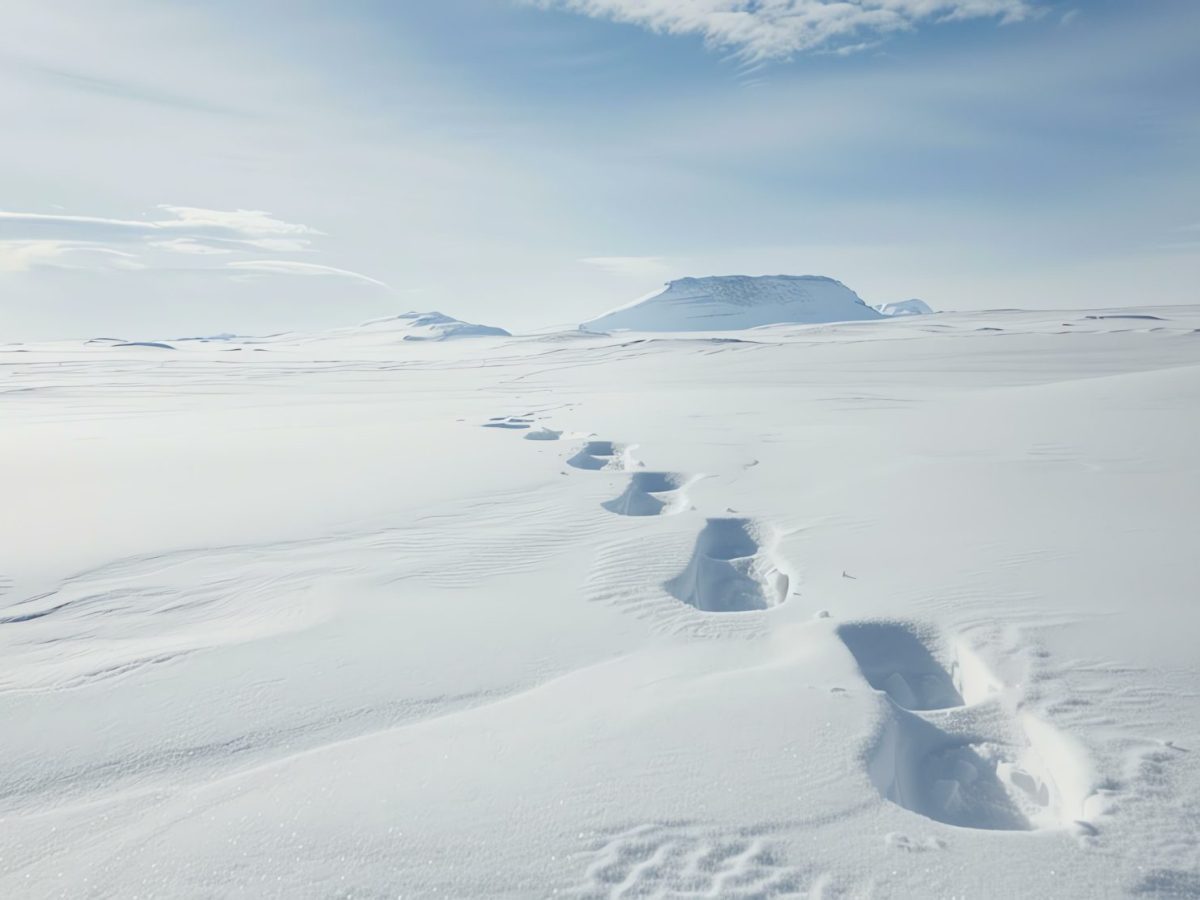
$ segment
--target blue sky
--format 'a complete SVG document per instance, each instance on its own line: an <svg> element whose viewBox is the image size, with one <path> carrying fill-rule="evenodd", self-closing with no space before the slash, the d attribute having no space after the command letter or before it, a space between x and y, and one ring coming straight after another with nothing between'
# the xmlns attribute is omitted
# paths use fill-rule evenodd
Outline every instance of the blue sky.
<svg viewBox="0 0 1200 900"><path fill-rule="evenodd" d="M837 276L872 303L918 295L940 308L1091 306L1194 302L1200 273L1200 108L1200 5L1188 0L860 0L441 0L435 3L130 0L8 1L0 37L0 113L7 125L0 147L0 340L107 334L135 337L327 327L417 307L518 328L574 323L682 275L794 273Z"/></svg>

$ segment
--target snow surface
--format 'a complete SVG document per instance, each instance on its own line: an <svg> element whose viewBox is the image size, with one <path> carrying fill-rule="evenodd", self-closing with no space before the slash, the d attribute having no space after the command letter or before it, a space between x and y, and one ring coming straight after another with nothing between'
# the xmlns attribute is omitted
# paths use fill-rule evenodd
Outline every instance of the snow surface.
<svg viewBox="0 0 1200 900"><path fill-rule="evenodd" d="M955 313L713 336L548 335L399 343L389 325L323 335L175 342L174 350L84 342L0 346L0 475L6 514L0 520L0 897L672 897L1083 898L1200 896L1200 726L1196 539L1200 498L1200 307L1102 311Z"/></svg>
<svg viewBox="0 0 1200 900"><path fill-rule="evenodd" d="M921 315L931 314L934 312L923 300L913 298L908 300L891 302L882 304L877 308L879 312L886 316Z"/></svg>
<svg viewBox="0 0 1200 900"><path fill-rule="evenodd" d="M408 341L430 340L441 341L471 337L492 336L509 336L509 332L501 328L464 322L439 312L411 312L365 322L360 328L365 331L378 332L401 331L401 339Z"/></svg>
<svg viewBox="0 0 1200 900"><path fill-rule="evenodd" d="M882 314L867 305L851 290L840 282L827 277L778 275L774 276L721 276L681 279L670 282L662 289L583 324L580 329L591 332L634 331L714 331L739 330L777 324L813 324L878 319Z"/></svg>

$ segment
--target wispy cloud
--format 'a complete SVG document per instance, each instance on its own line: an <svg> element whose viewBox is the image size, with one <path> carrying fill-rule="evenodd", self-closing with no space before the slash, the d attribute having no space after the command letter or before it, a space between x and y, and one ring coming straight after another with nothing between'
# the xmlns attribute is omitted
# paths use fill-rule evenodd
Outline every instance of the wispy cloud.
<svg viewBox="0 0 1200 900"><path fill-rule="evenodd" d="M0 61L0 66L11 72L27 74L44 79L53 86L169 108L228 115L239 114L231 107L214 104L201 99L160 89L152 85L128 80L107 78L96 75L43 65L12 55Z"/></svg>
<svg viewBox="0 0 1200 900"><path fill-rule="evenodd" d="M210 243L204 243L188 238L174 238L169 240L159 241L150 241L149 246L154 248L172 252L196 255L221 255L233 252L230 248L214 246Z"/></svg>
<svg viewBox="0 0 1200 900"><path fill-rule="evenodd" d="M644 279L665 277L670 270L669 264L664 258L655 256L606 256L581 258L579 262L611 274Z"/></svg>
<svg viewBox="0 0 1200 900"><path fill-rule="evenodd" d="M0 211L0 241L23 240L90 242L99 244L155 241L165 249L180 249L176 241L183 239L196 243L212 241L238 244L248 247L295 250L306 249L310 236L321 234L308 226L281 221L262 211L250 210L223 211L192 207L161 205L159 219L131 220L88 216L56 215ZM195 252L193 247L182 252Z"/></svg>
<svg viewBox="0 0 1200 900"><path fill-rule="evenodd" d="M286 222L262 210L213 210L208 208L161 205L155 217L140 220L87 216L0 211L0 271L19 272L42 268L109 270L167 269L159 261L181 255L193 257L196 271L221 272L238 277L239 273L282 275L335 275L385 287L382 282L362 274L331 266L288 260L238 260L215 266L201 264L205 257L267 251L287 253L312 252L312 239L322 233L304 224Z"/></svg>
<svg viewBox="0 0 1200 900"><path fill-rule="evenodd" d="M25 272L39 268L47 268L94 271L110 269L132 271L147 268L135 254L107 247L85 243L48 240L32 240L28 241L0 241L0 272Z"/></svg>
<svg viewBox="0 0 1200 900"><path fill-rule="evenodd" d="M353 271L330 266L289 260L246 260L226 263L227 268L254 275L284 275L329 276L340 277L382 287L388 287L387 283Z"/></svg>
<svg viewBox="0 0 1200 900"><path fill-rule="evenodd" d="M1032 0L531 0L542 7L564 9L589 16L638 25L662 33L700 35L712 46L730 49L748 60L777 59L816 49L864 49L875 44L873 38L913 29L921 24L990 17L1007 24L1035 16L1039 6Z"/></svg>

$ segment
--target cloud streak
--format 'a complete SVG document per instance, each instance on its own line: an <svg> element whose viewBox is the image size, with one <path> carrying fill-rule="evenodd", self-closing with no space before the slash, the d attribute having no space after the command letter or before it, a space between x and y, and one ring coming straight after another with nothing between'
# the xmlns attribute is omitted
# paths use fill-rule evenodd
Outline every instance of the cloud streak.
<svg viewBox="0 0 1200 900"><path fill-rule="evenodd" d="M262 211L248 210L219 211L201 208L163 205L157 208L167 216L148 220L129 220L88 216L56 215L0 211L0 241L32 240L98 243L123 243L156 240L159 247L184 238L194 243L207 241L230 242L250 247L301 250L308 246L309 236L321 234L308 226L281 221Z"/></svg>
<svg viewBox="0 0 1200 900"><path fill-rule="evenodd" d="M197 207L161 205L155 218L135 220L104 217L0 211L0 271L23 272L39 269L106 270L136 271L174 267L155 264L162 259L188 255L195 262L190 271L217 272L239 279L259 275L337 276L386 287L385 283L359 273L332 266L288 260L237 260L218 265L203 265L205 258L267 251L285 253L312 252L311 243L321 232L302 224L286 222L260 210L216 210Z"/></svg>
<svg viewBox="0 0 1200 900"><path fill-rule="evenodd" d="M226 263L227 268L257 275L286 275L329 276L340 277L381 287L389 287L386 283L354 271L318 264L287 260L249 260Z"/></svg>
<svg viewBox="0 0 1200 900"><path fill-rule="evenodd" d="M654 279L664 277L671 269L665 258L654 256L608 256L579 258L579 262L613 275L643 279Z"/></svg>
<svg viewBox="0 0 1200 900"><path fill-rule="evenodd" d="M852 50L874 46L877 38L914 29L921 24L990 17L1004 23L1020 22L1039 13L1035 0L532 0L536 5L641 26L660 33L701 36L711 46L733 50L740 57L749 62L784 58L810 50Z"/></svg>

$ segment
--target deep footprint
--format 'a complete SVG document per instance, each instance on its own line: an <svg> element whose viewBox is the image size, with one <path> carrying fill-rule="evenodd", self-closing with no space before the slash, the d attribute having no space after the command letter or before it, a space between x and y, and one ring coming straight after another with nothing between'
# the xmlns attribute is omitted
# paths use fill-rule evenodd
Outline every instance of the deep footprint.
<svg viewBox="0 0 1200 900"><path fill-rule="evenodd" d="M933 820L961 827L991 830L1030 830L1035 827L1000 777L1008 765L1001 756L1003 749L997 745L983 743L971 744L947 734L914 714L898 711L897 718L887 726L871 762L870 776L882 795L892 802Z"/></svg>
<svg viewBox="0 0 1200 900"><path fill-rule="evenodd" d="M567 464L575 468L587 470L598 470L621 467L621 455L624 448L610 441L595 440L586 442L581 450L567 460Z"/></svg>
<svg viewBox="0 0 1200 900"><path fill-rule="evenodd" d="M625 489L620 496L601 504L604 509L622 516L655 516L680 511L685 503L681 492L688 480L682 475L664 472L636 472L631 475Z"/></svg>
<svg viewBox="0 0 1200 900"><path fill-rule="evenodd" d="M1094 802L1094 780L1085 749L1063 732L1030 712L1020 710L1010 693L974 651L961 641L953 643L953 661L948 672L931 654L932 639L914 624L890 622L868 622L842 625L837 632L858 663L867 682L890 697L889 718L870 757L869 776L884 798L930 819L960 827L991 830L1025 830L1073 828L1077 834L1095 835L1098 829L1087 820L1101 808Z"/></svg>
<svg viewBox="0 0 1200 900"><path fill-rule="evenodd" d="M910 710L935 710L962 706L964 701L947 670L937 661L927 646L927 638L922 637L915 626L896 622L865 622L841 625L837 630L838 635L854 657L862 674L872 687L887 694L897 705Z"/></svg>
<svg viewBox="0 0 1200 900"><path fill-rule="evenodd" d="M758 527L750 520L742 518L710 518L697 538L692 556L684 571L664 585L665 589L677 599L705 612L737 612L768 609L783 602L787 596L789 580L773 563L761 548Z"/></svg>
<svg viewBox="0 0 1200 900"><path fill-rule="evenodd" d="M527 417L512 416L506 417L492 417L488 422L483 423L482 427L515 430L522 430L529 429L533 420Z"/></svg>

